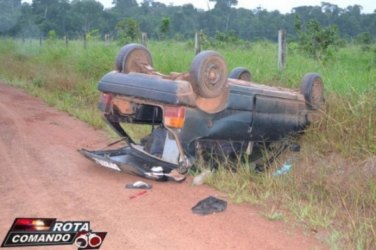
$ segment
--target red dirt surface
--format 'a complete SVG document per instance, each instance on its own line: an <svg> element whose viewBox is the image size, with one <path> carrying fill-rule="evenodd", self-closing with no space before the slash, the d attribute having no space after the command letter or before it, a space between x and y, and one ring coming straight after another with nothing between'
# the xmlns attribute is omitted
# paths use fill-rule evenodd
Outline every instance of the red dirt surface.
<svg viewBox="0 0 376 250"><path fill-rule="evenodd" d="M211 195L226 199L224 195L206 186L195 187L191 186L191 178L180 184L175 182L160 183L147 180L142 180L154 185L152 189L138 196L140 190L130 190L124 188L126 184L141 180L141 178L99 167L78 153L77 149L84 147L94 149L102 147L109 142L105 134L66 114L49 107L41 101L26 94L21 90L0 83L0 237L2 241L16 217L33 217L56 218L61 221L76 220L89 220L94 231L108 232L101 249L256 249L326 249L317 240L281 222L272 222L262 217L255 208L247 205L236 205L229 203L226 212L205 216L200 216L192 213L191 208L199 201ZM43 247L42 249L77 249L71 246ZM33 246L26 249L41 249Z"/></svg>

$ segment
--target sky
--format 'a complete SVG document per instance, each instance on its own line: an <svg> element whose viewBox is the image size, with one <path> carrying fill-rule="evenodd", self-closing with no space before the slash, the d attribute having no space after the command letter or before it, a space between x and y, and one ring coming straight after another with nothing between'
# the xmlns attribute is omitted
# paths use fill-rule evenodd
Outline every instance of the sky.
<svg viewBox="0 0 376 250"><path fill-rule="evenodd" d="M238 0L238 4L237 7L242 7L248 9L256 9L258 6L269 11L278 10L282 13L290 13L292 8L300 6L320 6L322 1L337 5L341 8L345 8L348 6L357 4L363 6L363 13L373 13L376 8L376 0L282 0ZM206 10L208 9L208 1L210 8L214 8L214 3L207 0L156 0L154 1L164 3L167 5L172 4L176 6L190 3L194 5L196 8L200 8ZM112 0L96 0L103 4L106 9L112 7ZM23 2L30 2L33 0L23 0ZM137 1L141 3L141 0Z"/></svg>

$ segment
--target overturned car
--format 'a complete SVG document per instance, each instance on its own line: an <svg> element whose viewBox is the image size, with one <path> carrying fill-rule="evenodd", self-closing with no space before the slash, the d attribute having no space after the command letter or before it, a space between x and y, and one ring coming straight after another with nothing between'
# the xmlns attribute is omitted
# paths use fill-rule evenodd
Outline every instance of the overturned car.
<svg viewBox="0 0 376 250"><path fill-rule="evenodd" d="M176 181L183 181L188 169L194 165L199 151L208 149L220 144L226 153L238 153L247 149L252 149L254 143L261 142L265 143L279 140L291 134L300 133L319 113L324 101L323 94L323 83L321 77L315 73L306 74L301 81L300 91L267 86L251 82L251 73L245 68L236 68L228 74L226 63L221 55L214 51L203 51L194 58L189 72L181 73L173 72L168 75L161 74L152 67L152 57L147 48L137 44L128 44L121 49L116 58L116 70L108 73L99 81L98 88L101 93L99 107L105 119L126 144L119 148L94 151L81 148L80 152L102 166L157 180L172 179ZM124 129L123 123L148 124L153 127L152 132L137 144Z"/></svg>

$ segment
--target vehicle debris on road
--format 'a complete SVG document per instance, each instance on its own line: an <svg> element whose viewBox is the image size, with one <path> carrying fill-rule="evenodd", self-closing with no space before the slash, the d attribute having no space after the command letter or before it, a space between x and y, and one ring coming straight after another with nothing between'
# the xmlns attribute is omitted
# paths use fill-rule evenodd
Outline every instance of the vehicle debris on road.
<svg viewBox="0 0 376 250"><path fill-rule="evenodd" d="M280 176L286 174L291 171L292 167L292 164L286 163L285 164L276 170L276 171L272 173L272 176Z"/></svg>
<svg viewBox="0 0 376 250"><path fill-rule="evenodd" d="M132 195L128 198L130 199L134 199L141 196L145 195L147 192L146 190L142 191L137 193L138 194Z"/></svg>
<svg viewBox="0 0 376 250"><path fill-rule="evenodd" d="M210 196L200 201L193 207L192 208L192 212L196 214L202 215L206 215L215 213L222 212L227 208L227 201L222 200L212 196Z"/></svg>
<svg viewBox="0 0 376 250"><path fill-rule="evenodd" d="M202 185L207 178L212 175L212 171L210 170L203 170L201 173L193 178L192 185L197 186Z"/></svg>
<svg viewBox="0 0 376 250"><path fill-rule="evenodd" d="M128 184L126 186L127 189L151 189L152 187L152 185L144 182L142 181L136 181L136 182Z"/></svg>

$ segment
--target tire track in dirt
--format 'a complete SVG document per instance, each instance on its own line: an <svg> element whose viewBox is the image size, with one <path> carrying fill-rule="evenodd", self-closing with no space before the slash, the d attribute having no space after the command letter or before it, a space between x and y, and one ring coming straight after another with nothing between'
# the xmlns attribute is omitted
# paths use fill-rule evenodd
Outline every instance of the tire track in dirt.
<svg viewBox="0 0 376 250"><path fill-rule="evenodd" d="M20 90L0 83L0 223L0 237L3 239L15 217L55 217L61 220L90 220L93 230L109 232L101 249L319 249L326 249L312 237L306 236L301 232L280 222L271 222L261 217L257 210L247 205L237 205L229 204L226 212L203 217L192 214L191 209L198 201L210 195L226 198L224 195L208 187L191 187L189 178L186 182L179 184L170 182L166 183L148 182L153 184L153 189L134 199L129 198L140 191L124 189L125 184L140 180L140 178L102 168L83 157L76 150L82 147L98 148L108 143L108 139L103 132L91 128L82 122L52 108L35 98L29 96ZM72 246L60 246L52 249L76 249Z"/></svg>

